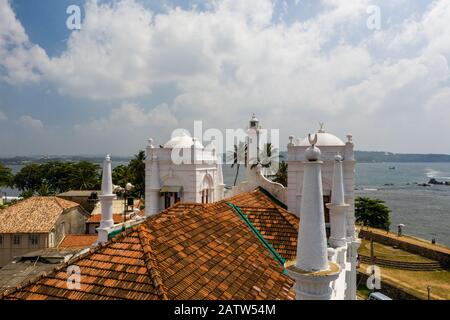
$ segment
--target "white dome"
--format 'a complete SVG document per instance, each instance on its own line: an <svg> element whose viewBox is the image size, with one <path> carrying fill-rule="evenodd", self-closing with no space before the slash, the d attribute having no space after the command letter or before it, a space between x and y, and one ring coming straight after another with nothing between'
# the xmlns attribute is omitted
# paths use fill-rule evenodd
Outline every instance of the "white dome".
<svg viewBox="0 0 450 320"><path fill-rule="evenodd" d="M317 134L318 138L316 146L320 147L327 146L345 146L345 143L340 139L334 135L329 133L319 131ZM305 138L300 141L298 145L301 146L310 146L310 144L308 138Z"/></svg>
<svg viewBox="0 0 450 320"><path fill-rule="evenodd" d="M164 144L164 148L190 148L193 144L193 138L185 133L183 132L180 136L176 136L172 138L166 143ZM198 148L204 148L204 147L196 138L195 140L195 147Z"/></svg>

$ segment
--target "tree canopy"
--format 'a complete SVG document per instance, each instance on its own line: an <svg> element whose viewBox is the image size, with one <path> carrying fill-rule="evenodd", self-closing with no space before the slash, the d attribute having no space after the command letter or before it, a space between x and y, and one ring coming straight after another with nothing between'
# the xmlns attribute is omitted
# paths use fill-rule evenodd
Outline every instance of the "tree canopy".
<svg viewBox="0 0 450 320"><path fill-rule="evenodd" d="M124 187L128 182L135 186L133 190L132 189L132 194L136 197L142 198L144 196L145 192L145 151L141 150L134 157L129 163L128 165L120 165L114 168L112 175L113 183L119 186Z"/></svg>
<svg viewBox="0 0 450 320"><path fill-rule="evenodd" d="M69 162L53 161L42 164L29 164L23 167L12 179L12 185L16 188L21 191L23 195L30 195L34 194L45 195L57 194L71 190L92 190L99 189L101 184L100 177L100 165L85 161L77 162Z"/></svg>
<svg viewBox="0 0 450 320"><path fill-rule="evenodd" d="M385 203L385 201L378 199L373 199L366 197L357 197L355 203L355 213L356 221L362 223L367 226L387 230L390 225L390 214L391 210Z"/></svg>
<svg viewBox="0 0 450 320"><path fill-rule="evenodd" d="M13 178L12 172L10 168L7 167L0 163L0 187L4 186L5 187L11 186Z"/></svg>

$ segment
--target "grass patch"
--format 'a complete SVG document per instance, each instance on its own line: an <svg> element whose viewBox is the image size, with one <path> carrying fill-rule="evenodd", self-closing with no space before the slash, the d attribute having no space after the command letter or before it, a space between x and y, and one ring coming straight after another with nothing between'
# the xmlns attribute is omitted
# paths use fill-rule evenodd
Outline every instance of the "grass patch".
<svg viewBox="0 0 450 320"><path fill-rule="evenodd" d="M416 254L410 253L406 251L389 246L374 242L374 253L375 257L394 261L413 262L434 262L434 260L429 259ZM370 240L363 239L360 247L358 253L362 255L369 256L371 255L370 250Z"/></svg>
<svg viewBox="0 0 450 320"><path fill-rule="evenodd" d="M450 300L450 270L432 271L413 271L393 269L382 267L380 267L381 271L381 280L386 281L400 288L404 289L404 291L409 292L423 299L427 299L427 286L431 286L431 299L436 300ZM366 272L368 265L362 263L359 270Z"/></svg>

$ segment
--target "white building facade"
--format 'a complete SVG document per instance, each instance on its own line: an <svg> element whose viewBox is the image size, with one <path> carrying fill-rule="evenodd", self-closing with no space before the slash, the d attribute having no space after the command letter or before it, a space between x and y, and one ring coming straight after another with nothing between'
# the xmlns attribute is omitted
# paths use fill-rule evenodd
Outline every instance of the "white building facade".
<svg viewBox="0 0 450 320"><path fill-rule="evenodd" d="M314 164L320 167L320 182L321 190L320 199L316 199L316 203L320 200L321 212L323 212L326 230L329 235L328 246L328 260L334 263L340 267L340 271L336 278L330 284L331 291L329 299L337 299L356 300L356 275L357 253L360 243L355 231L354 199L355 177L355 170L354 147L351 134L349 134L345 143L337 137L325 131L322 125L316 134L317 139L315 145L320 151L320 164ZM304 201L311 201L303 198L305 194L304 188L310 185L304 181L311 178L305 176L305 169L312 164L306 163L307 151L311 146L311 142L308 138L295 140L291 135L288 147L288 172L287 203L289 211L300 217L300 224L302 224L302 217L308 213L301 212L306 208ZM299 234L299 239L304 237ZM317 245L311 242L312 246Z"/></svg>
<svg viewBox="0 0 450 320"><path fill-rule="evenodd" d="M184 133L176 136L160 147L154 147L152 139L149 139L149 143L147 147L146 168L146 173L145 178L146 186L145 195L146 203L145 216L151 216L156 214L180 201L196 203L209 203L223 199L224 189L221 159L217 153L213 142L205 147L197 140Z"/></svg>

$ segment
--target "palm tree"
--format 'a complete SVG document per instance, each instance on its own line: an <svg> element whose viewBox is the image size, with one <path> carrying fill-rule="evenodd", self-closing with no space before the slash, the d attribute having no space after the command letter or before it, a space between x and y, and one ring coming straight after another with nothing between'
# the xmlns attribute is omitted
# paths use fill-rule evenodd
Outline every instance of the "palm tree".
<svg viewBox="0 0 450 320"><path fill-rule="evenodd" d="M282 161L279 165L279 167L277 173L276 172L274 182L280 183L281 184L286 187L287 187L287 174L288 164L284 161Z"/></svg>
<svg viewBox="0 0 450 320"><path fill-rule="evenodd" d="M234 187L236 184L239 173L240 165L242 164L247 167L247 157L248 149L247 144L241 141L240 141L238 145L234 145L234 151L229 153L229 158L232 163L231 167L232 169L235 165L236 167L236 174L234 182Z"/></svg>
<svg viewBox="0 0 450 320"><path fill-rule="evenodd" d="M72 189L79 190L87 190L98 189L100 186L100 165L96 164L85 161L82 161L77 163L72 164L73 168L70 177L70 182Z"/></svg>
<svg viewBox="0 0 450 320"><path fill-rule="evenodd" d="M45 183L40 186L41 187L37 190L37 194L40 196L48 196L53 194L50 190L50 189L48 184Z"/></svg>
<svg viewBox="0 0 450 320"><path fill-rule="evenodd" d="M264 167L264 175L269 175L274 174L274 170L275 170L274 166L279 163L279 159L283 157L279 155L279 151L278 148L274 148L271 142L267 143L265 143L262 149L259 153L259 159L257 159L256 163L253 164L251 168L254 169L252 168L256 167L259 163L263 169Z"/></svg>
<svg viewBox="0 0 450 320"><path fill-rule="evenodd" d="M134 157L130 162L128 166L130 172L131 178L131 182L134 186L134 192L138 197L142 197L145 192L145 161L146 157L145 152L146 151L140 150Z"/></svg>
<svg viewBox="0 0 450 320"><path fill-rule="evenodd" d="M131 181L131 175L130 171L129 166L125 165L118 165L120 166L115 167L112 172L112 179L114 184L120 186L124 187L127 183Z"/></svg>

